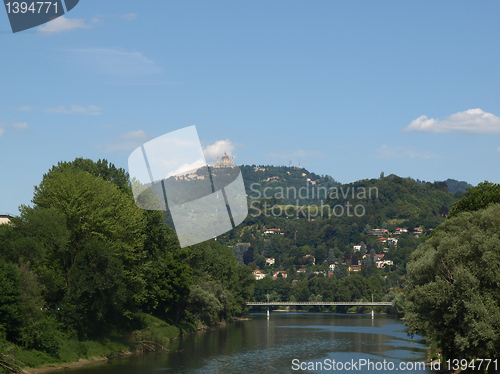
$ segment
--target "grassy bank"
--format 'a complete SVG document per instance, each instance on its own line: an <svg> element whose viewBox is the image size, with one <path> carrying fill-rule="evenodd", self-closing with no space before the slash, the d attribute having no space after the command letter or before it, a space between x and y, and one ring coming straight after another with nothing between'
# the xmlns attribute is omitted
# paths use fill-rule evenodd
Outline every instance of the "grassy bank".
<svg viewBox="0 0 500 374"><path fill-rule="evenodd" d="M57 338L57 345L51 353L30 349L26 349L8 342L0 343L0 373L7 373L27 371L33 373L41 371L31 369L38 368L44 368L43 373L50 368L55 370L68 366L72 366L76 363L89 362L106 359L138 351L162 350L169 341L187 333L193 332L198 329L192 324L183 324L173 325L150 315L141 313L134 316L139 328L134 330L116 332L108 336L90 340L78 340L62 334Z"/></svg>

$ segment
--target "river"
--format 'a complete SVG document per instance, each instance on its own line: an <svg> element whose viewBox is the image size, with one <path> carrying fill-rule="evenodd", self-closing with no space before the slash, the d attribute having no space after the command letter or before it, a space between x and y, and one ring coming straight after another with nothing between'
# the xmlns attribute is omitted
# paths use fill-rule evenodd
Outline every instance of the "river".
<svg viewBox="0 0 500 374"><path fill-rule="evenodd" d="M426 358L424 341L417 337L410 338L406 332L405 326L397 319L379 315L372 319L370 315L318 313L291 313L273 312L268 320L264 314L251 315L248 320L234 322L227 326L212 329L181 338L168 345L169 352L146 353L117 358L101 364L68 371L71 374L80 374L207 373L337 373L386 373L394 371L409 373L431 373L429 369L420 370L416 369L406 370L409 366L415 366L414 362L424 362Z"/></svg>

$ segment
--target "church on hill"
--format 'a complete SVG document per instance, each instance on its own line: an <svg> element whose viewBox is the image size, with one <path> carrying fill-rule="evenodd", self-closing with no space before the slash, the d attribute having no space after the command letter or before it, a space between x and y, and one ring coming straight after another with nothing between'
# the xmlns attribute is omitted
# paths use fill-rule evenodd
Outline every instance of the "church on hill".
<svg viewBox="0 0 500 374"><path fill-rule="evenodd" d="M215 164L209 165L212 166L214 168L233 168L235 167L234 160L234 156L229 159L229 157L225 151L224 154L220 160L218 156Z"/></svg>

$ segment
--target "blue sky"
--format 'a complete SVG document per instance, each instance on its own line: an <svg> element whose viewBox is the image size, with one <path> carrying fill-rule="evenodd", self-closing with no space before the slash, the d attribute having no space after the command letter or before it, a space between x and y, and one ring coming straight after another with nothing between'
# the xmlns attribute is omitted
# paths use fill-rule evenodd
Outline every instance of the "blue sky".
<svg viewBox="0 0 500 374"><path fill-rule="evenodd" d="M422 1L416 2L380 1L176 1L82 0L68 15L39 27L12 34L6 12L0 8L0 123L1 177L0 212L17 213L19 204L30 204L34 187L53 164L81 157L95 159L104 158L126 169L128 155L141 143L174 130L195 124L209 158L227 149L237 164L299 164L319 174L328 174L343 183L379 176L380 172L430 181L452 178L476 184L484 180L500 183L500 93L499 2Z"/></svg>

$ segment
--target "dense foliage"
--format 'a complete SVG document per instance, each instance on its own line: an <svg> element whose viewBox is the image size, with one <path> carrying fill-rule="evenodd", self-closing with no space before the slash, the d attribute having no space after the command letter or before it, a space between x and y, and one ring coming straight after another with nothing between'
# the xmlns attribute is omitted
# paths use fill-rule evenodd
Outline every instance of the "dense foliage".
<svg viewBox="0 0 500 374"><path fill-rule="evenodd" d="M230 249L212 241L181 249L175 234L164 222L163 212L146 211L137 207L130 191L127 173L104 160L96 162L77 158L74 162L60 163L49 171L35 190L32 207L22 206L19 217L12 218L11 223L0 226L0 350L15 346L30 350L37 350L55 359L61 358L67 341L127 336L135 329L144 329L145 313L173 324L183 323L212 325L245 312L245 302L253 294L253 279L248 268L237 263Z"/></svg>
<svg viewBox="0 0 500 374"><path fill-rule="evenodd" d="M408 266L408 279L405 290L405 316L408 325L413 332L421 334L429 338L432 344L440 350L446 359L465 359L498 357L500 350L500 240L499 232L500 218L500 201L500 186L482 182L478 187L470 189L464 198L455 204L449 218L435 230L431 236L417 250Z"/></svg>

